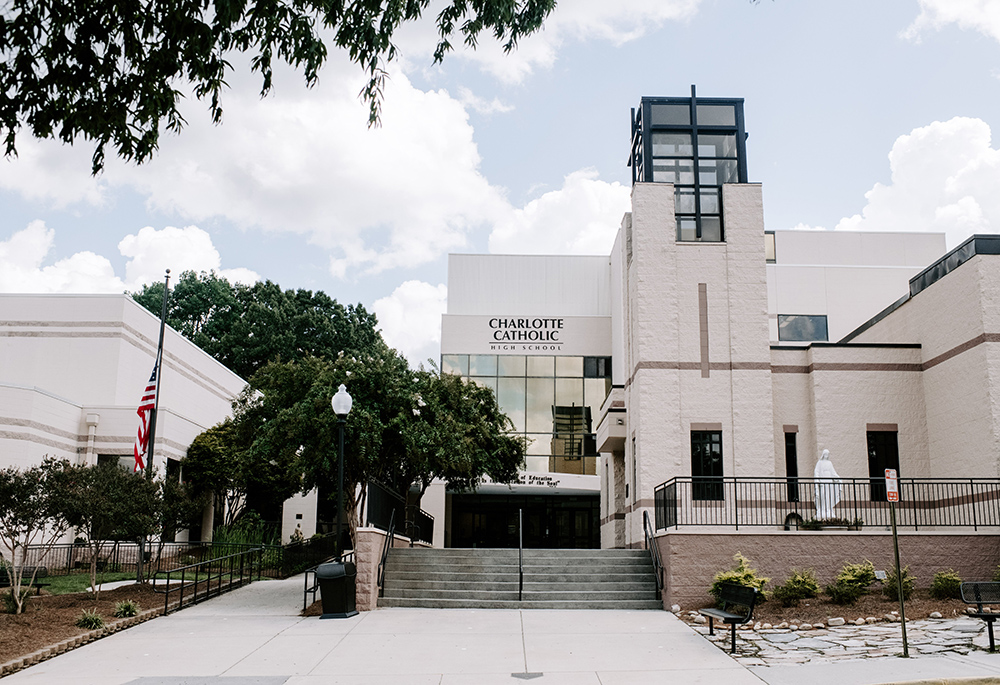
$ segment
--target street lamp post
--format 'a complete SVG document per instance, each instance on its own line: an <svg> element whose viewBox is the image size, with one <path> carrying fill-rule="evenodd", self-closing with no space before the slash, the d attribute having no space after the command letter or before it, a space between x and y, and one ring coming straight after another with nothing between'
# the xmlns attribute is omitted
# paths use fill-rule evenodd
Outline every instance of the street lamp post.
<svg viewBox="0 0 1000 685"><path fill-rule="evenodd" d="M344 437L346 418L352 407L352 399L344 384L341 384L337 392L333 397L331 402L333 410L338 417L339 437L338 482L337 535L337 542L338 562L343 560L343 547L342 543L343 537L342 525L344 485Z"/></svg>

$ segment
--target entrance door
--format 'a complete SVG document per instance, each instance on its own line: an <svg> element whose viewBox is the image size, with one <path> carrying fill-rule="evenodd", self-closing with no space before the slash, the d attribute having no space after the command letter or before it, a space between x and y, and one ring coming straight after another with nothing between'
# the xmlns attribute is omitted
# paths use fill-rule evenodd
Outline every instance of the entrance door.
<svg viewBox="0 0 1000 685"><path fill-rule="evenodd" d="M898 475L899 465L899 458L897 432L893 431L867 431L867 438L871 501L886 501L885 474L885 469L896 469Z"/></svg>
<svg viewBox="0 0 1000 685"><path fill-rule="evenodd" d="M525 548L596 548L600 547L599 530L599 496L539 496L454 494L452 498L452 516L451 547L517 548L518 544L518 511L523 512L523 543Z"/></svg>

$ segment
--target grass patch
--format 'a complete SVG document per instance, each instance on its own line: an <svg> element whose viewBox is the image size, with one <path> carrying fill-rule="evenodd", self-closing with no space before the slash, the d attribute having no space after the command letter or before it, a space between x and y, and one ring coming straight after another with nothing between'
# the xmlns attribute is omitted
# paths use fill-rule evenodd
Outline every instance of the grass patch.
<svg viewBox="0 0 1000 685"><path fill-rule="evenodd" d="M76 573L65 576L52 576L36 579L40 582L49 583L45 590L51 594L56 595L84 592L90 589L90 573ZM107 572L97 574L97 583L103 583L135 579L135 573Z"/></svg>

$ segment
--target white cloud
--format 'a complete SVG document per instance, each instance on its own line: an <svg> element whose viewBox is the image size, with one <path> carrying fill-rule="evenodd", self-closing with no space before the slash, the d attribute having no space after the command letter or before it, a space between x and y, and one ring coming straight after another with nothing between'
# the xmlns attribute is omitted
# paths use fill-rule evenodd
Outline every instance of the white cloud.
<svg viewBox="0 0 1000 685"><path fill-rule="evenodd" d="M504 53L502 45L490 37L484 36L475 51L465 49L458 52L461 58L472 61L504 82L519 83L538 68L550 68L556 60L558 51L569 41L603 40L617 46L634 40L655 31L667 21L687 20L695 15L701 0L595 0L574 0L570 2L559 3L540 31L519 41L517 48L510 53Z"/></svg>
<svg viewBox="0 0 1000 685"><path fill-rule="evenodd" d="M189 270L197 272L214 272L231 282L250 284L260 280L259 274L244 268L221 269L221 258L208 233L196 226L188 226L183 228L167 227L159 230L146 226L136 233L125 236L118 245L121 254L129 259L126 265L126 279L130 290L139 289L142 285L163 280L165 269L170 268L175 279L183 272Z"/></svg>
<svg viewBox="0 0 1000 685"><path fill-rule="evenodd" d="M125 279L118 278L109 259L88 251L80 252L51 264L42 266L55 244L55 230L46 227L43 221L33 221L26 228L16 232L6 241L0 242L0 292L17 293L119 293L129 290L137 290L146 284L162 280L165 268L171 268L175 277L185 270L214 271L232 282L250 283L260 279L256 273L242 268L224 270L220 268L221 259L208 234L194 225L181 229L169 227L159 231L149 227L141 229L138 234L126 236L119 245L122 255L128 258Z"/></svg>
<svg viewBox="0 0 1000 685"><path fill-rule="evenodd" d="M333 78L313 90L295 89L263 100L248 91L228 95L225 124L214 128L204 116L190 116L191 124L180 137L166 138L156 162L124 173L108 171L116 183L127 184L145 194L152 209L175 213L195 223L220 216L242 227L299 233L334 255L331 269L337 276L358 270L370 272L421 265L465 244L468 231L486 223L507 206L501 189L490 185L479 171L480 158L465 108L443 91L420 92L401 74L395 74L387 85L381 127L369 129L367 106L357 99L363 78L356 70L341 78L334 70Z"/></svg>
<svg viewBox="0 0 1000 685"><path fill-rule="evenodd" d="M957 117L944 122L934 122L897 138L889 155L892 182L888 185L876 184L866 195L867 203L861 213L841 220L835 228L839 230L904 231L924 231L945 232L948 247L953 247L973 233L1000 230L1000 164L1000 150L991 147L991 128L980 119Z"/></svg>
<svg viewBox="0 0 1000 685"><path fill-rule="evenodd" d="M24 229L15 233L6 241L0 242L0 292L13 293L106 293L123 292L124 284L114 273L111 263L105 258L90 252L81 252L47 266L41 266L54 244L55 232L40 221L33 221Z"/></svg>
<svg viewBox="0 0 1000 685"><path fill-rule="evenodd" d="M17 192L29 200L50 202L57 209L80 203L96 206L104 205L107 199L108 183L103 177L93 177L90 173L93 148L85 142L77 146L65 145L56 141L38 141L32 138L29 133L22 131L18 140L18 155L7 158L0 158L0 188Z"/></svg>
<svg viewBox="0 0 1000 685"><path fill-rule="evenodd" d="M630 189L617 182L609 183L598 180L596 170L583 168L566 176L561 189L549 192L529 202L522 209L513 209L503 218L496 223L489 239L489 248L492 253L540 254L609 254L624 213L630 210Z"/></svg>
<svg viewBox="0 0 1000 685"><path fill-rule="evenodd" d="M416 366L430 358L436 362L439 356L441 315L446 312L447 288L444 284L435 286L421 281L411 280L401 284L388 296L375 301L372 308L378 318L385 341L406 356L412 366Z"/></svg>
<svg viewBox="0 0 1000 685"><path fill-rule="evenodd" d="M490 101L476 95L469 89L461 86L458 91L459 95L459 100L463 105L472 109L481 114L488 115L496 113L504 113L512 111L514 107L504 103L497 98Z"/></svg>
<svg viewBox="0 0 1000 685"><path fill-rule="evenodd" d="M961 29L978 31L1000 42L1000 3L996 0L919 0L920 13L911 25L902 32L902 36L918 42L923 32L928 29L939 30L950 24L957 24Z"/></svg>

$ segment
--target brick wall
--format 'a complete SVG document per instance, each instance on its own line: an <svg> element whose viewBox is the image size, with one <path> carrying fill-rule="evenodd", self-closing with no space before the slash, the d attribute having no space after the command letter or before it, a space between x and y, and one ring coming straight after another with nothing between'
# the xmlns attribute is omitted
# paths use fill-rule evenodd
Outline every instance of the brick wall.
<svg viewBox="0 0 1000 685"><path fill-rule="evenodd" d="M838 531L794 532L776 531L771 533L731 531L726 533L672 532L657 537L664 566L665 581L664 604L667 608L676 603L686 610L709 605L708 589L716 572L733 568L733 556L738 552L749 558L760 575L771 579L765 589L782 584L792 569L813 569L821 586L831 583L843 564L871 560L877 569L889 570L893 564L892 536L890 532ZM1000 560L1000 535L901 532L899 538L901 562L915 576L918 589L928 587L935 572L952 568L965 580L990 579Z"/></svg>

